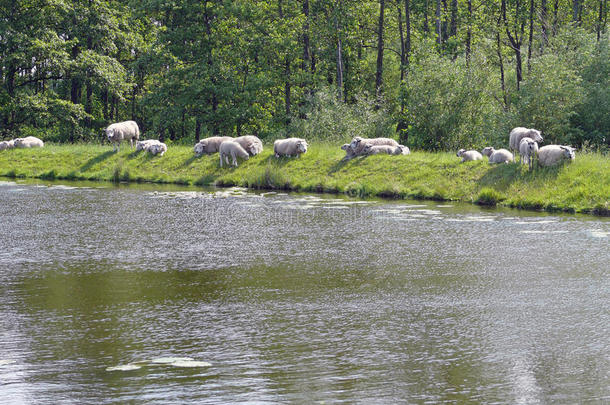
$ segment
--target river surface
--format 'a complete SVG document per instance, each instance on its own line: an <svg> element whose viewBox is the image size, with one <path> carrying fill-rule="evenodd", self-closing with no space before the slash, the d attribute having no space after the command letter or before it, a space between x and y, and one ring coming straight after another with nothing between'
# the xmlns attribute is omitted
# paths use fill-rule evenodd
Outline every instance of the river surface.
<svg viewBox="0 0 610 405"><path fill-rule="evenodd" d="M610 403L610 220L590 216L556 215L431 202L360 201L336 196L246 192L239 189L210 190L153 186L110 186L97 183L84 187L53 183L20 184L0 182L0 404L99 404L352 403L371 404L418 403Z"/></svg>

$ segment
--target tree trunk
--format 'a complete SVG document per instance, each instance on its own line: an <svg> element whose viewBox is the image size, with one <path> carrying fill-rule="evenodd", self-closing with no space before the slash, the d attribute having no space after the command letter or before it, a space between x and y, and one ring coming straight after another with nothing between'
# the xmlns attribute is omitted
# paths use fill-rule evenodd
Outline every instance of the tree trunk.
<svg viewBox="0 0 610 405"><path fill-rule="evenodd" d="M438 45L442 45L442 41L441 20L441 0L437 0L436 3L436 10L435 14L436 20L436 27L435 32L437 36L437 43Z"/></svg>
<svg viewBox="0 0 610 405"><path fill-rule="evenodd" d="M553 24L552 29L553 35L556 35L557 33L558 16L559 0L555 0L554 4L553 17Z"/></svg>
<svg viewBox="0 0 610 405"><path fill-rule="evenodd" d="M446 44L448 37L448 23L447 16L449 15L447 5L447 1L445 0L440 0L442 1L441 22L442 42Z"/></svg>
<svg viewBox="0 0 610 405"><path fill-rule="evenodd" d="M580 8L581 6L579 0L572 0L572 7L573 11L572 20L574 22L578 22L580 21L579 14Z"/></svg>
<svg viewBox="0 0 610 405"><path fill-rule="evenodd" d="M458 1L456 0L452 0L451 3L451 17L449 35L451 37L455 37L457 34L457 23L458 5Z"/></svg>
<svg viewBox="0 0 610 405"><path fill-rule="evenodd" d="M91 82L87 79L86 86L86 93L85 112L90 115L85 119L85 124L87 128L91 128L91 123L92 105L92 99L91 101L93 90Z"/></svg>
<svg viewBox="0 0 610 405"><path fill-rule="evenodd" d="M534 0L530 0L530 34L528 39L527 50L527 73L529 74L532 69L532 41L534 38Z"/></svg>
<svg viewBox="0 0 610 405"><path fill-rule="evenodd" d="M334 20L335 30L337 38L336 66L336 73L337 97L339 101L343 99L343 65L342 58L343 60L342 50L342 45L340 32L337 14L340 10L341 3L337 1L336 8L334 12Z"/></svg>
<svg viewBox="0 0 610 405"><path fill-rule="evenodd" d="M547 0L541 0L541 55L548 44L548 25L547 4Z"/></svg>
<svg viewBox="0 0 610 405"><path fill-rule="evenodd" d="M284 71L285 79L285 103L286 125L290 124L291 104L291 93L290 72L291 74L290 65L290 61L288 56L285 56L285 63L284 61L285 67Z"/></svg>
<svg viewBox="0 0 610 405"><path fill-rule="evenodd" d="M597 42L601 41L600 40L602 31L605 24L604 23L604 15L605 15L604 11L604 7L606 0L600 0L599 3L599 11L597 27L596 26Z"/></svg>
<svg viewBox="0 0 610 405"><path fill-rule="evenodd" d="M406 66L409 66L411 47L411 29L410 6L410 0L405 0L405 11L406 29L406 33L405 54L405 58Z"/></svg>
<svg viewBox="0 0 610 405"><path fill-rule="evenodd" d="M468 25L466 39L466 62L468 67L470 66L471 52L472 30L472 0L468 0L467 4L468 8Z"/></svg>
<svg viewBox="0 0 610 405"><path fill-rule="evenodd" d="M429 34L429 27L428 14L429 4L429 0L425 0L424 13L424 22L423 29L426 34Z"/></svg>
<svg viewBox="0 0 610 405"><path fill-rule="evenodd" d="M400 82L402 83L404 79L405 67L406 66L405 57L406 57L405 44L403 27L402 18L402 11L401 6L402 5L398 4L398 24L400 40L401 49L400 56L401 61L400 68Z"/></svg>
<svg viewBox="0 0 610 405"><path fill-rule="evenodd" d="M505 86L505 77L504 72L503 59L501 49L500 32L500 28L498 23L498 29L496 35L497 54L499 59L500 73L501 87L503 98L504 105L503 106L504 110L507 110L508 106L507 100L507 96Z"/></svg>
<svg viewBox="0 0 610 405"><path fill-rule="evenodd" d="M196 118L195 135L195 141L196 143L200 141L201 126L201 122L199 118Z"/></svg>
<svg viewBox="0 0 610 405"><path fill-rule="evenodd" d="M377 59L376 80L376 92L377 100L379 101L381 95L382 89L382 84L383 64L384 42L383 36L384 22L384 14L385 0L379 0L380 7L378 29Z"/></svg>

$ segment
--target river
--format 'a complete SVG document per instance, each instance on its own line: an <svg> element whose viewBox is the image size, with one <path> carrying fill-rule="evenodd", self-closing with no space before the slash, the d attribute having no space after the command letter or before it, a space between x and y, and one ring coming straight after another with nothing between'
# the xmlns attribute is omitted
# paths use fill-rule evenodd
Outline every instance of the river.
<svg viewBox="0 0 610 405"><path fill-rule="evenodd" d="M350 199L339 196L250 192L240 189L211 189L93 183L5 182L0 182L0 400L3 404L114 403L200 404L239 403L524 403L606 403L610 401L610 219L589 216L536 213L449 203Z"/></svg>

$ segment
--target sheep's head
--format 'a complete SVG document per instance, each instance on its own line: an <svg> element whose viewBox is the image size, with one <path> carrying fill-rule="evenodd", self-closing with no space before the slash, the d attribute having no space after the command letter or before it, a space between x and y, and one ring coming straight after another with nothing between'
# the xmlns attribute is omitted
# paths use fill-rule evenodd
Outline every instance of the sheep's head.
<svg viewBox="0 0 610 405"><path fill-rule="evenodd" d="M141 141L137 141L136 144L136 151L140 151L144 149L145 143Z"/></svg>
<svg viewBox="0 0 610 405"><path fill-rule="evenodd" d="M300 153L304 153L307 151L308 145L306 141L300 140L296 142L297 151Z"/></svg>
<svg viewBox="0 0 610 405"><path fill-rule="evenodd" d="M341 147L342 150L346 151L350 148L350 144L343 144Z"/></svg>
<svg viewBox="0 0 610 405"><path fill-rule="evenodd" d="M493 147L485 147L481 152L482 155L489 157L492 155L495 150Z"/></svg>
<svg viewBox="0 0 610 405"><path fill-rule="evenodd" d="M560 147L564 153L565 158L570 160L574 160L575 158L575 149L569 146L560 146Z"/></svg>
<svg viewBox="0 0 610 405"><path fill-rule="evenodd" d="M527 136L536 142L541 143L543 142L543 138L541 135L541 131L534 129L530 129Z"/></svg>
<svg viewBox="0 0 610 405"><path fill-rule="evenodd" d="M204 154L203 153L205 149L204 145L203 145L201 141L194 146L194 152L197 156L198 155Z"/></svg>
<svg viewBox="0 0 610 405"><path fill-rule="evenodd" d="M461 157L466 151L465 149L461 149L457 151L456 155L457 157Z"/></svg>
<svg viewBox="0 0 610 405"><path fill-rule="evenodd" d="M2 142L0 142L0 150L4 150L9 148L9 146L8 142L4 141Z"/></svg>
<svg viewBox="0 0 610 405"><path fill-rule="evenodd" d="M410 151L408 147L403 145L399 145L398 147L400 151L400 154L405 154L405 155L410 153Z"/></svg>
<svg viewBox="0 0 610 405"><path fill-rule="evenodd" d="M105 131L106 135L108 139L108 140L112 141L114 137L114 129L110 129L108 127Z"/></svg>
<svg viewBox="0 0 610 405"><path fill-rule="evenodd" d="M363 139L360 137L354 137L350 144L350 147L355 150L359 145L362 141Z"/></svg>

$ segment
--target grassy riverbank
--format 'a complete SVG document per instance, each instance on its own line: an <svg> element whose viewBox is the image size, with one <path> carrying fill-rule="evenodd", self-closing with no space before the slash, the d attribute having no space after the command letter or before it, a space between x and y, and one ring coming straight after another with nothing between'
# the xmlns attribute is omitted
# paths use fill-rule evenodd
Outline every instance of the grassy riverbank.
<svg viewBox="0 0 610 405"><path fill-rule="evenodd" d="M578 154L574 163L552 168L538 168L531 172L524 166L514 164L493 166L484 161L461 164L459 158L450 153L415 152L408 156L369 156L342 162L343 152L337 146L315 145L300 159L276 159L268 146L262 154L242 163L238 168L219 168L218 154L197 158L193 156L192 147L172 146L163 157L156 157L124 147L116 154L110 146L82 144L78 145L49 145L41 149L16 149L0 152L0 176L9 177L109 181L127 181L226 186L241 186L253 188L346 193L351 195L462 201L491 205L497 204L527 209L591 213L599 215L610 215L610 158L599 154Z"/></svg>

